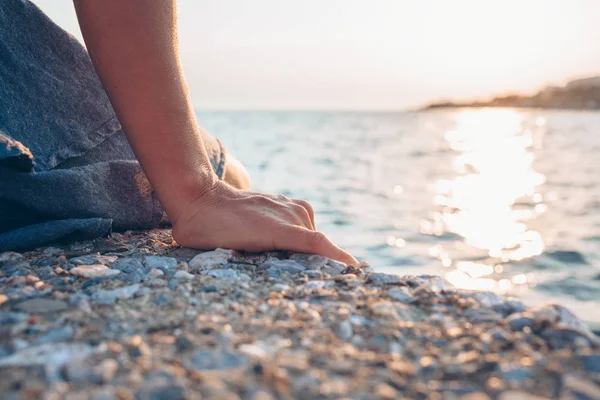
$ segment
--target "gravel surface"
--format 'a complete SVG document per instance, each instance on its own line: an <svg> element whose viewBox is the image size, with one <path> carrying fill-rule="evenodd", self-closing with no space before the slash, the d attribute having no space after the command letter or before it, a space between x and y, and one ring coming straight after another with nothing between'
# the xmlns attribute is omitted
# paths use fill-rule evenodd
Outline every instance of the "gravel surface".
<svg viewBox="0 0 600 400"><path fill-rule="evenodd" d="M366 263L355 269L320 256L285 253L242 254L222 249L205 253L175 246L168 230L114 234L109 238L22 253L0 253L0 399L163 399L204 398L256 400L302 398L394 399L398 398L437 399L600 399L600 339L567 310L555 304L528 310L519 302L490 293L456 290L438 276L395 276L372 272Z"/></svg>

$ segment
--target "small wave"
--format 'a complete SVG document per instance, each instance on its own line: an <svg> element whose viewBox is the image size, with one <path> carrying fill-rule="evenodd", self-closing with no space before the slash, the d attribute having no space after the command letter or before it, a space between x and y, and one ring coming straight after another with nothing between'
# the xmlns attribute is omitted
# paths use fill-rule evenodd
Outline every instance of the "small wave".
<svg viewBox="0 0 600 400"><path fill-rule="evenodd" d="M537 289L556 294L563 294L584 301L600 301L600 281L587 281L575 278L576 277L569 277L565 279L548 281L539 284L535 287Z"/></svg>
<svg viewBox="0 0 600 400"><path fill-rule="evenodd" d="M583 264L587 264L585 257L580 253L576 251L566 251L556 250L558 251L546 252L545 255L558 261L566 263Z"/></svg>

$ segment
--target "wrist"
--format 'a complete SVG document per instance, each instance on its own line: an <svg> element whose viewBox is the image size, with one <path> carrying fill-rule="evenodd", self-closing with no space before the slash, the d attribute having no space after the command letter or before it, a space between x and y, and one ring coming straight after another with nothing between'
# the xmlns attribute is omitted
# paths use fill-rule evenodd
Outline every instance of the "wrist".
<svg viewBox="0 0 600 400"><path fill-rule="evenodd" d="M219 191L220 181L211 168L210 171L196 171L192 173L178 174L173 175L175 179L171 178L172 184L157 193L162 205L173 224L179 219L181 214L192 204L201 201L206 201L216 196L215 193Z"/></svg>

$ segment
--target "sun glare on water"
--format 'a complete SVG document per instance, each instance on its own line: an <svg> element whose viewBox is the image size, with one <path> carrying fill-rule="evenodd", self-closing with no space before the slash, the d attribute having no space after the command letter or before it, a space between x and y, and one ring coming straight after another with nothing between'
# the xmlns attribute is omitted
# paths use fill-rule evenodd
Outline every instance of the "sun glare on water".
<svg viewBox="0 0 600 400"><path fill-rule="evenodd" d="M453 167L456 174L453 179L438 181L435 186L435 202L440 211L433 214L433 221L424 221L422 228L423 233L432 235L455 234L463 238L464 245L476 252L484 253L485 262L473 262L468 260L454 259L440 246L429 253L433 256L439 258L444 266L449 268L445 278L459 288L492 290L504 292L516 285L530 284L529 277L521 273L508 279L493 279L491 275L503 271L502 262L519 261L539 255L544 251L544 243L540 232L528 228L526 222L546 211L544 205L520 209L517 205L522 202L539 203L541 197L537 190L545 181L545 177L532 169L533 155L531 149L534 144L534 131L522 127L522 116L518 111L500 109L464 110L456 115L456 129L447 132L444 137L450 149L457 153Z"/></svg>

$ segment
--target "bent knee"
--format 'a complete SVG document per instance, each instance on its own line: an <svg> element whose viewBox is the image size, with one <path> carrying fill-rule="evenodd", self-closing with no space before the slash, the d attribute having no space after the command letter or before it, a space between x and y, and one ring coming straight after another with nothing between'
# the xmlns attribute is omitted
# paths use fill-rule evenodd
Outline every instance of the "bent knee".
<svg viewBox="0 0 600 400"><path fill-rule="evenodd" d="M249 175L246 169L243 165L237 158L230 154L227 154L224 168L223 181L236 188L245 190L250 189L251 185Z"/></svg>

